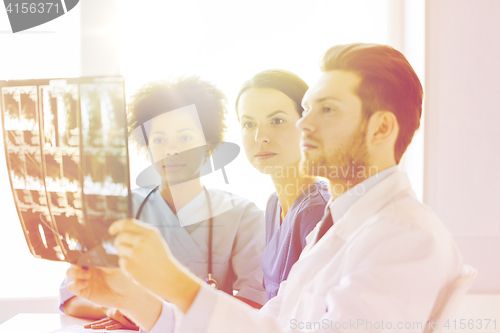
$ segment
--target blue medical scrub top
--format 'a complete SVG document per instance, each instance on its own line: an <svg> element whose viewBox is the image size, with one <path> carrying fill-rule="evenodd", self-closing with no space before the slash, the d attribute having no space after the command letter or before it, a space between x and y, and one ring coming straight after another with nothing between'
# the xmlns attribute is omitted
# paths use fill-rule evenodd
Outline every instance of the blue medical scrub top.
<svg viewBox="0 0 500 333"><path fill-rule="evenodd" d="M264 284L266 291L267 301L276 296L281 282L287 279L289 273L292 266L298 259L303 249L306 245L306 237L323 217L325 207L329 200L330 196L325 182L320 181L314 183L296 199L285 217L284 221L280 226L281 216L281 206L276 193L271 194L266 207L265 217L266 233L266 247L260 258L261 267L264 273Z"/></svg>

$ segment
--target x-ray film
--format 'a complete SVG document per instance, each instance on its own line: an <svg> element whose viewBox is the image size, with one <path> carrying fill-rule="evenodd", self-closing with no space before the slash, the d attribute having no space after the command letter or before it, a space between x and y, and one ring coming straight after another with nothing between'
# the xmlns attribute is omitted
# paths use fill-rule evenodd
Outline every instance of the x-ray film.
<svg viewBox="0 0 500 333"><path fill-rule="evenodd" d="M2 119L5 153L12 191L23 230L31 253L37 258L74 263L87 266L117 266L117 257L107 230L114 221L132 216L128 158L128 140L123 77L95 77L88 78L45 80L0 81Z"/></svg>

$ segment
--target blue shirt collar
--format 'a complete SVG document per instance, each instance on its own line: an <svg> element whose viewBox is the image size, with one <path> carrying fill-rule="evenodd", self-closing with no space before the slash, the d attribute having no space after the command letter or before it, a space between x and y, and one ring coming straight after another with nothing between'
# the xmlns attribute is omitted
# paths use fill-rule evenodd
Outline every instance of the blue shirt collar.
<svg viewBox="0 0 500 333"><path fill-rule="evenodd" d="M394 172L398 171L398 166L396 165L386 169L366 179L362 182L353 187L344 193L334 200L330 199L330 203L326 206L329 207L334 222L339 220L356 201L365 193L381 181Z"/></svg>

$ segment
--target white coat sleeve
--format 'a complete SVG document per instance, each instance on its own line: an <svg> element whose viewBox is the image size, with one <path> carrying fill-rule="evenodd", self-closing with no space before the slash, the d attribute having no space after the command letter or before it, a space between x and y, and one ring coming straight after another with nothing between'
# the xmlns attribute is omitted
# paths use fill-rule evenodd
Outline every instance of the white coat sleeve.
<svg viewBox="0 0 500 333"><path fill-rule="evenodd" d="M454 260L440 246L439 241L426 231L396 228L382 235L360 238L366 247L355 247L350 255L341 283L329 287L326 294L318 295L309 293L296 304L277 304L283 302L279 296L272 299L259 311L223 293L206 288L196 297L205 298L204 302L197 300L192 304L212 303L209 309L192 306L185 315L181 329L193 321L203 321L203 325L199 324L203 329L194 330L190 326L180 332L237 333L322 332L350 332L354 330L376 332L393 332L400 328L407 332L421 332L427 323L427 319L440 289L446 284L451 272L442 261L447 259ZM307 309L314 306L325 307L325 314L310 320L320 323L318 327L307 329L304 322L293 321L293 312L298 308ZM283 290L282 296L294 290ZM414 325L409 330L405 325ZM294 270L295 275L301 273Z"/></svg>

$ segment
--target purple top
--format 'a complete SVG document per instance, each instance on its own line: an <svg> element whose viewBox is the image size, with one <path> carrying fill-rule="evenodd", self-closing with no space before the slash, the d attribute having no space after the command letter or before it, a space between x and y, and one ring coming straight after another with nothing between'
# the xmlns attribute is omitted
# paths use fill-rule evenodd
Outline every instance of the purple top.
<svg viewBox="0 0 500 333"><path fill-rule="evenodd" d="M265 213L266 235L266 247L260 258L261 267L264 273L264 284L267 296L267 301L276 296L281 282L287 279L289 273L292 266L298 259L303 249L306 245L306 237L323 217L326 204L328 203L330 196L325 182L320 181L314 183L296 199L287 214L282 224L280 226L281 216L281 206L276 193L273 193L270 197L267 204Z"/></svg>

